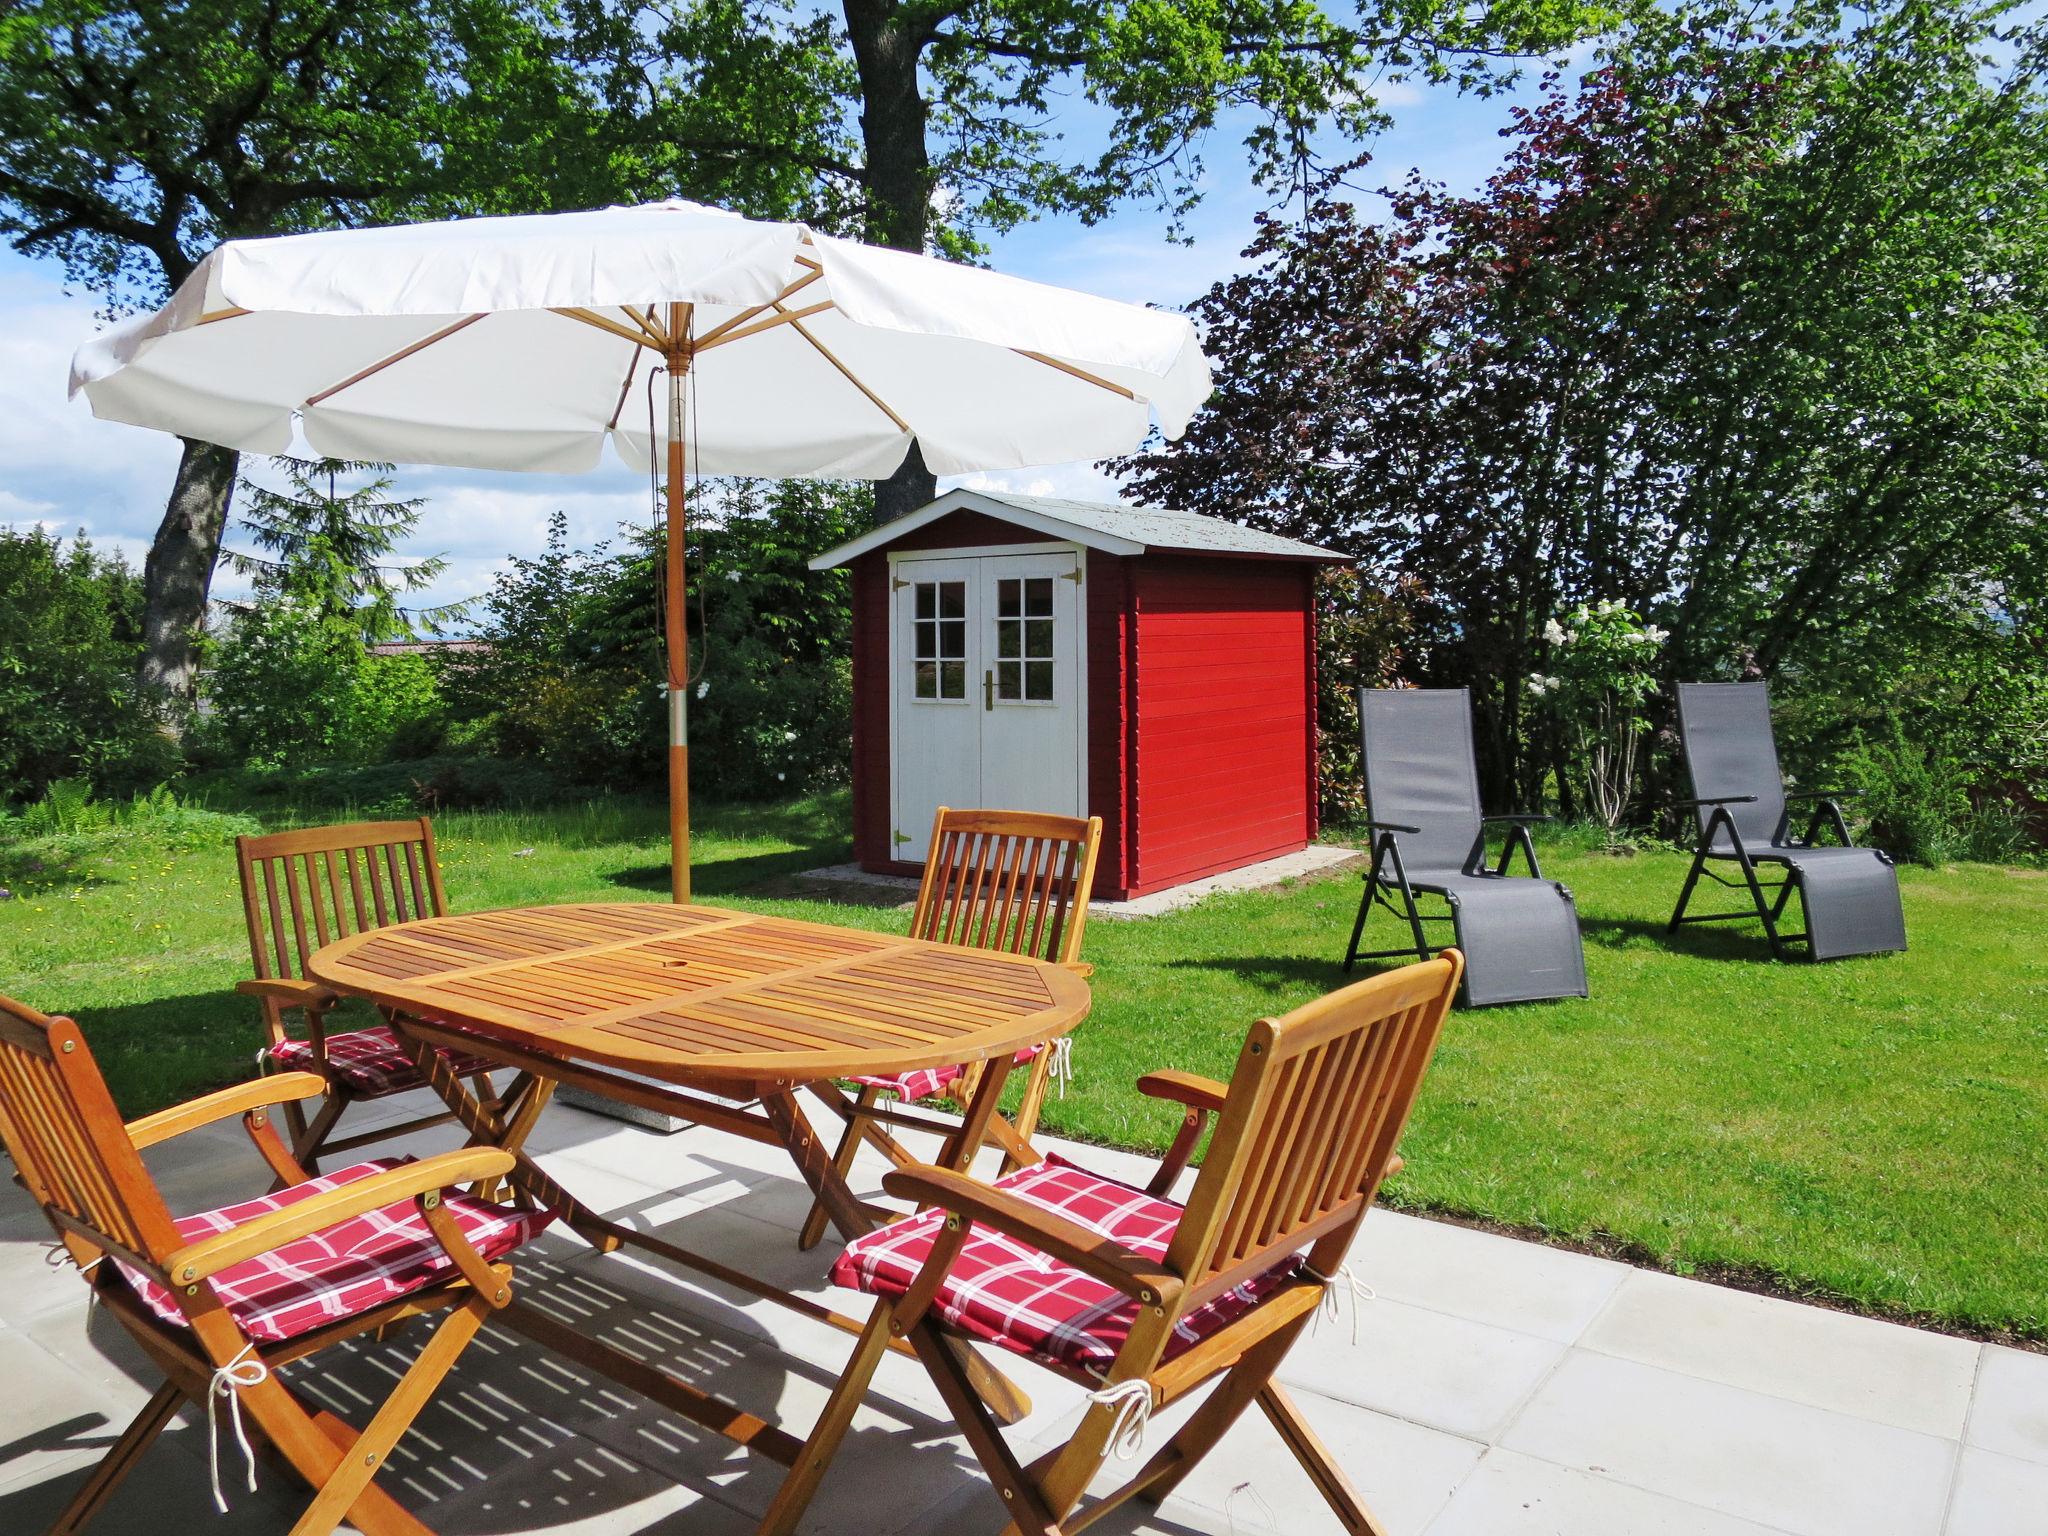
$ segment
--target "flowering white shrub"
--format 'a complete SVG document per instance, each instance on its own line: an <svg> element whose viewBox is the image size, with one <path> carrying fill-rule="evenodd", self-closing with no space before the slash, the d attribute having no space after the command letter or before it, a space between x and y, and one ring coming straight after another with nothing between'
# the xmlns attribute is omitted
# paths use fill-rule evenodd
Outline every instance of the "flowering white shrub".
<svg viewBox="0 0 2048 1536"><path fill-rule="evenodd" d="M1608 599L1546 622L1543 632L1556 671L1534 675L1525 684L1538 709L1552 713L1564 729L1586 787L1589 808L1614 841L1625 812L1647 723L1642 708L1655 687L1654 662L1669 631L1646 623L1628 607Z"/></svg>

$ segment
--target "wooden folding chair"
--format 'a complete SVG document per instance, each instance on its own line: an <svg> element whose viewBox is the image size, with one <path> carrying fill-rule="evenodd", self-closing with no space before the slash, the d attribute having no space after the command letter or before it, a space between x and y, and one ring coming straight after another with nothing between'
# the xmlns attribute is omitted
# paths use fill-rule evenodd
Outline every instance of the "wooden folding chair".
<svg viewBox="0 0 2048 1536"><path fill-rule="evenodd" d="M1229 1086L1175 1071L1142 1078L1139 1090L1186 1106L1182 1129L1147 1190L1043 1160L987 1185L933 1166L893 1170L883 1181L890 1194L930 1208L853 1241L835 1264L834 1281L878 1296L872 1317L802 1456L760 1528L764 1536L784 1536L801 1516L892 1338L908 1338L1002 1498L1012 1530L1031 1536L1069 1536L1135 1496L1161 1501L1256 1401L1348 1531L1368 1536L1385 1533L1273 1375L1326 1296L1385 1177L1459 982L1464 959L1455 951L1359 983L1250 1030ZM954 1338L998 1345L1096 1389L1072 1439L1026 1467L1016 1460L946 1346ZM1141 1428L1148 1414L1215 1380L1208 1398L1126 1485L1072 1517L1113 1442ZM1214 1112L1216 1134L1184 1208L1166 1198Z"/></svg>
<svg viewBox="0 0 2048 1536"><path fill-rule="evenodd" d="M499 1260L546 1225L546 1213L499 1206L453 1192L450 1186L509 1173L514 1157L498 1148L468 1148L417 1161L376 1160L315 1179L299 1165L269 1122L268 1106L320 1096L327 1084L313 1073L293 1072L258 1079L124 1125L77 1024L0 997L0 1131L20 1177L103 1305L129 1332L167 1378L56 1519L52 1534L77 1532L103 1505L180 1407L223 1401L237 1439L243 1414L316 1493L291 1536L327 1536L344 1517L368 1536L426 1536L427 1529L371 1481L486 1316L510 1301L512 1268ZM449 1313L363 1429L308 1408L276 1377L277 1368L403 1319L436 1312ZM268 1196L175 1220L139 1156L141 1149L236 1114L282 1187Z"/></svg>
<svg viewBox="0 0 2048 1536"><path fill-rule="evenodd" d="M1102 820L1000 810L959 810L938 808L910 931L913 938L1044 958L1088 975L1093 971L1079 957L1101 837ZM945 1095L969 1102L980 1080L979 1065L960 1065L852 1079L858 1093L851 1097L831 1083L812 1088L847 1125L834 1159L842 1179L849 1173L862 1142L871 1142L902 1167L914 1161L878 1121L950 1137L957 1126L880 1102L886 1094L900 1107ZM1018 1154L1034 1132L1053 1073L1066 1065L1068 1046L1064 1041L1035 1044L1017 1052L1016 1064L1031 1063L1015 1118L991 1127L1004 1151L1006 1170L1026 1160ZM811 1249L823 1235L828 1218L822 1203L814 1205L800 1232L799 1247Z"/></svg>
<svg viewBox="0 0 2048 1536"><path fill-rule="evenodd" d="M326 1083L325 1100L309 1124L298 1102L283 1108L297 1162L315 1172L320 1158L412 1133L452 1119L445 1110L359 1135L333 1139L336 1124L349 1106L422 1087L425 1081L387 1025L329 1034L325 1016L341 999L305 976L305 960L315 949L353 932L445 914L445 898L430 819L358 823L237 838L239 873L255 975L236 988L260 1002L269 1041L259 1058L264 1070L316 1072ZM510 1148L516 1150L547 1097L547 1087L531 1083L516 1111ZM495 1063L458 1052L444 1052L458 1077L480 1078L481 1096L498 1108L487 1078ZM299 1012L306 1032L297 1038L285 1026L287 1011Z"/></svg>

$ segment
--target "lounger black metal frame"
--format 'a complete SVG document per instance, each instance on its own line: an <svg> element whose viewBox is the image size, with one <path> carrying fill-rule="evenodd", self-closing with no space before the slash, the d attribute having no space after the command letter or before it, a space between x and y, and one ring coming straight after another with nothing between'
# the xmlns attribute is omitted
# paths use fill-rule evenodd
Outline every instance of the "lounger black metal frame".
<svg viewBox="0 0 2048 1536"><path fill-rule="evenodd" d="M1583 955L1571 893L1543 875L1528 827L1553 818L1532 814L1482 815L1473 743L1470 694L1464 689L1422 690L1361 690L1362 768L1371 819L1372 856L1343 962L1347 974L1359 960L1424 959L1455 944L1468 958L1460 1002L1479 1005L1586 995ZM1361 951L1366 923L1375 904L1406 925L1411 941L1407 946ZM1488 828L1511 828L1496 862L1488 855ZM1424 914L1417 898L1423 894L1441 897L1451 909L1446 914ZM1443 944L1433 944L1425 924L1453 925ZM1528 870L1528 880L1509 874L1518 849Z"/></svg>
<svg viewBox="0 0 2048 1536"><path fill-rule="evenodd" d="M1421 914L1414 892L1443 896L1443 889L1427 882L1410 885L1394 834L1420 835L1419 826L1369 821L1364 825L1375 834L1371 866L1343 966L1347 974L1357 960L1416 957L1427 961L1435 951L1429 947L1422 923L1454 923L1453 914ZM1531 878L1544 879L1528 829L1529 825L1555 820L1548 814L1507 814L1481 817L1482 825L1513 824L1513 829L1493 869L1495 874L1506 875L1516 848L1522 850ZM1364 952L1357 949L1370 908L1376 903L1409 923L1414 941L1411 946L1383 951ZM1401 893L1402 906L1395 906L1381 872L1390 866L1393 872L1393 887ZM1437 950L1453 947L1448 943Z"/></svg>
<svg viewBox="0 0 2048 1536"><path fill-rule="evenodd" d="M1799 852L1828 846L1815 840L1831 825L1841 849L1857 849L1839 802L1856 797L1853 790L1786 791L1780 783L1774 793L1782 806L1775 829L1756 848L1746 842L1733 807L1759 804L1759 794L1701 796L1671 803L1670 810L1692 814L1699 829L1694 857L1666 930L1676 934L1681 924L1761 920L1773 959L1786 960L1788 946L1805 943L1813 957L1812 921L1796 860ZM1703 876L1729 890L1747 892L1750 907L1733 911L1690 913L1686 910ZM1685 714L1687 697L1697 697L1700 690L1732 685L1681 684L1681 739L1698 789L1693 743L1687 738ZM1802 894L1802 932L1785 933L1779 927L1795 889ZM1814 804L1804 834L1796 842L1785 839L1795 804ZM1775 882L1759 879L1758 864L1779 864L1786 872ZM1730 879L1711 866L1715 860L1732 861L1739 867L1740 879ZM1873 857L1890 864L1889 854L1870 848ZM1762 684L1737 685L1762 689Z"/></svg>
<svg viewBox="0 0 2048 1536"><path fill-rule="evenodd" d="M1673 811L1692 811L1713 807L1702 826L1696 853L1666 931L1674 934L1681 924L1761 919L1774 958L1784 959L1785 946L1809 940L1807 932L1782 933L1777 926L1799 881L1789 872L1775 882L1759 880L1756 863L1784 862L1768 851L1753 856L1745 846L1728 806L1755 803L1756 795L1685 800L1672 803ZM1854 797L1854 792L1833 790L1786 794L1787 802L1818 801L1799 846L1813 847L1824 822L1831 820L1842 847L1856 848L1838 801ZM1729 890L1748 890L1754 909L1688 915L1686 909L1702 875ZM1742 880L1730 880L1708 865L1711 859L1734 859L1740 867ZM1729 851L1716 851L1712 844L1724 829L1731 845ZM1767 902L1765 892L1778 893Z"/></svg>

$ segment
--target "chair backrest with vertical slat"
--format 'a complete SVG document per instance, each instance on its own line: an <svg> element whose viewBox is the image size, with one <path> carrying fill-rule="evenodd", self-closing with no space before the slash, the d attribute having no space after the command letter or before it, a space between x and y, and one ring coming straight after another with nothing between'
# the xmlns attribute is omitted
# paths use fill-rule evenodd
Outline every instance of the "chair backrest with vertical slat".
<svg viewBox="0 0 2048 1536"><path fill-rule="evenodd" d="M305 957L331 941L359 931L444 914L444 897L430 820L425 819L359 823L237 838L238 862L248 931L257 978L303 978Z"/></svg>
<svg viewBox="0 0 2048 1536"><path fill-rule="evenodd" d="M77 1024L68 1018L47 1015L0 995L0 1134L27 1188L60 1235L102 1251L111 1247L155 1265L178 1245L172 1219L134 1147Z"/></svg>
<svg viewBox="0 0 2048 1536"><path fill-rule="evenodd" d="M1078 960L1101 835L1101 820L999 810L962 810L940 807L935 820L928 857L912 923L912 937L1069 963Z"/></svg>
<svg viewBox="0 0 2048 1536"><path fill-rule="evenodd" d="M1463 955L1452 949L1434 959L1360 982L1253 1027L1243 1046L1211 1147L1167 1256L1167 1264L1190 1282L1184 1305L1193 1307L1261 1272L1283 1257L1363 1219L1409 1116L1463 970Z"/></svg>

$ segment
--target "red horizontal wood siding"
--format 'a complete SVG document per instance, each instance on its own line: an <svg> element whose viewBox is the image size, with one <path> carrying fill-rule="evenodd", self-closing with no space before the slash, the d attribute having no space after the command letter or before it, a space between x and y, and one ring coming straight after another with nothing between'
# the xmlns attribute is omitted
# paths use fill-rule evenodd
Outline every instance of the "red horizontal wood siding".
<svg viewBox="0 0 2048 1536"><path fill-rule="evenodd" d="M1315 834L1311 571L1301 564L1148 555L1127 562L1133 663L1129 677L1132 862L1128 888L1138 895L1302 848Z"/></svg>
<svg viewBox="0 0 2048 1536"><path fill-rule="evenodd" d="M1092 550L1084 553L1084 596L1086 620L1087 732L1086 814L1102 817L1103 835L1094 890L1098 899L1121 900L1129 894L1132 865L1129 762L1131 737L1128 560Z"/></svg>

